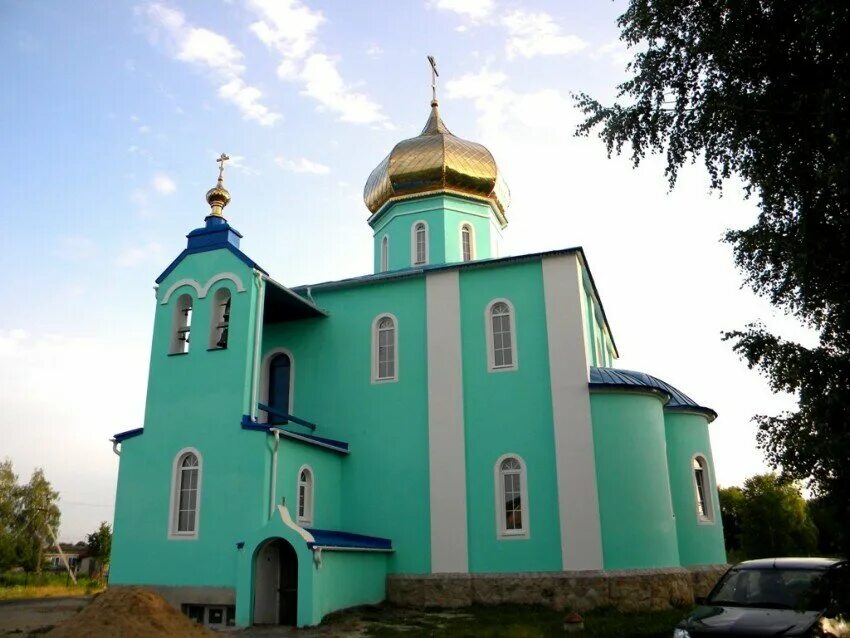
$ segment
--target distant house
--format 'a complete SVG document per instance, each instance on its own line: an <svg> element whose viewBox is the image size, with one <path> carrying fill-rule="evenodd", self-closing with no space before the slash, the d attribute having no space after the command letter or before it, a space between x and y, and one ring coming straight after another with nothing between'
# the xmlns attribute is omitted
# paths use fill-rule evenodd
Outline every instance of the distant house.
<svg viewBox="0 0 850 638"><path fill-rule="evenodd" d="M86 544L82 541L75 544L65 543L60 543L60 547L66 558L70 567L77 571L82 560L88 556L88 549ZM44 549L44 566L50 571L65 571L65 565L59 552L54 544Z"/></svg>

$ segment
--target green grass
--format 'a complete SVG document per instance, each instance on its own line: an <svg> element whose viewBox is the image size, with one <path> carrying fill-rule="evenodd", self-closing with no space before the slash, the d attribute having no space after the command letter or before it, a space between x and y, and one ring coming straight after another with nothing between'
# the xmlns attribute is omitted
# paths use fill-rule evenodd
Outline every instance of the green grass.
<svg viewBox="0 0 850 638"><path fill-rule="evenodd" d="M69 579L66 573L59 573L43 572L39 574L26 574L22 572L8 572L0 574L0 600L87 595L101 590L103 586L84 577L79 578L76 585Z"/></svg>

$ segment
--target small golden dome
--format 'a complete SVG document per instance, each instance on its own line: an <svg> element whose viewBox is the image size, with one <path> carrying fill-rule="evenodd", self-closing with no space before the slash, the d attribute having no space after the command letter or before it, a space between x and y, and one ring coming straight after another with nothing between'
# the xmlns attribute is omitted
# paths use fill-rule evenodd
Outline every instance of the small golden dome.
<svg viewBox="0 0 850 638"><path fill-rule="evenodd" d="M439 115L438 104L434 99L429 119L419 136L399 142L371 173L364 188L364 201L371 212L376 213L389 201L416 195L441 192L454 193L485 200L493 204L501 225L506 226L505 210L510 206L510 192L491 153L482 145L456 137L446 127Z"/></svg>
<svg viewBox="0 0 850 638"><path fill-rule="evenodd" d="M207 191L206 196L206 201L211 207L211 211L207 217L219 217L223 218L223 208L226 207L231 200L231 196L228 190L224 186L223 182L224 164L230 157L223 153L216 161L219 165L219 174L216 186Z"/></svg>

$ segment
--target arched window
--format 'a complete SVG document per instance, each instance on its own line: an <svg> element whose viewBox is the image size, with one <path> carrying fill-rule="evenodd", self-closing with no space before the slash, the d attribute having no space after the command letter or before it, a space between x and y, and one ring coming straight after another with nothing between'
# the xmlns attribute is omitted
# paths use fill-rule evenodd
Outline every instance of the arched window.
<svg viewBox="0 0 850 638"><path fill-rule="evenodd" d="M471 225L466 223L461 226L461 239L462 261L467 262L474 259L474 242L473 229Z"/></svg>
<svg viewBox="0 0 850 638"><path fill-rule="evenodd" d="M515 344L515 325L513 308L508 300L495 300L488 305L486 313L486 320L487 342L490 371L495 371L517 369L517 356Z"/></svg>
<svg viewBox="0 0 850 638"><path fill-rule="evenodd" d="M182 450L175 458L172 486L172 503L171 512L170 535L174 537L196 537L198 533L198 524L200 505L201 483L201 464L199 452L192 449Z"/></svg>
<svg viewBox="0 0 850 638"><path fill-rule="evenodd" d="M227 348L231 307L231 292L226 288L221 288L214 294L211 316L209 343L208 347L211 349L223 349Z"/></svg>
<svg viewBox="0 0 850 638"><path fill-rule="evenodd" d="M420 221L413 225L413 229L412 244L411 249L413 265L422 265L427 264L428 258L428 245L427 226L425 222Z"/></svg>
<svg viewBox="0 0 850 638"><path fill-rule="evenodd" d="M497 529L499 537L527 537L529 530L529 519L525 465L517 455L505 455L498 460L495 467L496 483L496 497Z"/></svg>
<svg viewBox="0 0 850 638"><path fill-rule="evenodd" d="M713 519L713 515L710 496L710 485L708 465L706 459L702 456L698 455L693 458L692 462L697 516L699 521L706 522L711 522Z"/></svg>
<svg viewBox="0 0 850 638"><path fill-rule="evenodd" d="M384 272L389 269L389 239L387 235L384 235L381 241L381 258L380 265L381 271Z"/></svg>
<svg viewBox="0 0 850 638"><path fill-rule="evenodd" d="M268 405L277 411L286 414L290 414L291 400L292 361L287 353L280 353L273 356L269 363L268 378ZM282 418L269 414L267 423L280 424L285 422Z"/></svg>
<svg viewBox="0 0 850 638"><path fill-rule="evenodd" d="M373 382L392 381L397 379L397 339L396 320L390 315L382 315L377 318L373 325Z"/></svg>
<svg viewBox="0 0 850 638"><path fill-rule="evenodd" d="M313 471L307 466L302 466L298 475L298 497L297 522L301 524L310 525L313 523L313 498L314 490Z"/></svg>
<svg viewBox="0 0 850 638"><path fill-rule="evenodd" d="M184 294L179 297L176 302L173 310L172 335L170 346L170 354L179 354L188 353L190 340L190 332L192 316L192 297L188 294Z"/></svg>

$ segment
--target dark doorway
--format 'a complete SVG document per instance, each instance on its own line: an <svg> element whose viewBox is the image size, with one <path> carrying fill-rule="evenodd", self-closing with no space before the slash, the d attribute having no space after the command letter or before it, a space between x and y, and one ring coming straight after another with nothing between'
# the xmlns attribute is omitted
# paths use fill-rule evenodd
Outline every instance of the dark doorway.
<svg viewBox="0 0 850 638"><path fill-rule="evenodd" d="M270 363L269 372L269 394L268 396L269 406L282 413L289 414L290 406L291 362L290 357L286 354L281 353L273 357ZM269 414L269 422L277 424L283 423L282 418Z"/></svg>
<svg viewBox="0 0 850 638"><path fill-rule="evenodd" d="M255 581L254 624L272 624L297 625L297 589L298 573L297 556L294 548L287 542L281 539L273 539L262 546L257 554L255 565Z"/></svg>

